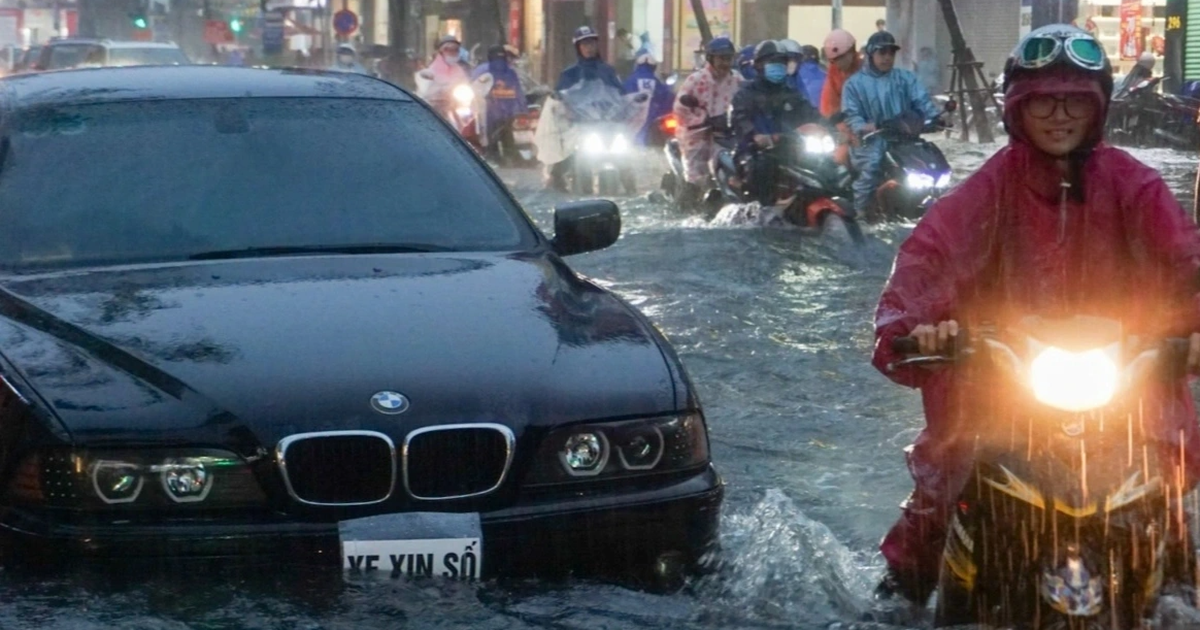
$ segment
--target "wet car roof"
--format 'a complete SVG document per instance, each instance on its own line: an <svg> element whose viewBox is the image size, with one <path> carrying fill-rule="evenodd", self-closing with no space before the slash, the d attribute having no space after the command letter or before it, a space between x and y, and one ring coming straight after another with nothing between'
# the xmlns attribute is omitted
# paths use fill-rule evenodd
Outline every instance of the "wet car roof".
<svg viewBox="0 0 1200 630"><path fill-rule="evenodd" d="M412 101L405 91L383 81L359 74L300 69L264 69L198 65L194 66L145 66L80 69L21 75L0 79L0 91L6 108L22 108L39 106L147 100L177 100L181 99L273 97L278 98L355 98Z"/></svg>

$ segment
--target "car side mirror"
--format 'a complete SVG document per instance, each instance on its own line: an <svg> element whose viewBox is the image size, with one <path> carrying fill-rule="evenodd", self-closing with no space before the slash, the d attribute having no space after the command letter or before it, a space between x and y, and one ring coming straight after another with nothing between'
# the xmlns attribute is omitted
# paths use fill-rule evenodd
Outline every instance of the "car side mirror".
<svg viewBox="0 0 1200 630"><path fill-rule="evenodd" d="M689 108L699 108L701 104L695 96L691 94L685 94L680 96L679 100L682 105Z"/></svg>
<svg viewBox="0 0 1200 630"><path fill-rule="evenodd" d="M620 233L621 223L619 210L616 204L608 200L587 200L564 204L555 208L554 215L555 235L551 243L555 252L561 256L565 256L604 249L616 242Z"/></svg>
<svg viewBox="0 0 1200 630"><path fill-rule="evenodd" d="M952 113L956 111L958 107L958 102L952 99L951 99L946 102L945 107L945 112Z"/></svg>

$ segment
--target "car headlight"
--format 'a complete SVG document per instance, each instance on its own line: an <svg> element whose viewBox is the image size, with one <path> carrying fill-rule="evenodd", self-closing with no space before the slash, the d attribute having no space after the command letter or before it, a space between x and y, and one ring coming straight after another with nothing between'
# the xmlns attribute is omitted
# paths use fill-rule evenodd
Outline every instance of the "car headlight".
<svg viewBox="0 0 1200 630"><path fill-rule="evenodd" d="M599 134L596 133L592 133L585 136L582 145L582 150L586 153L595 154L602 153L606 150L604 144Z"/></svg>
<svg viewBox="0 0 1200 630"><path fill-rule="evenodd" d="M623 134L617 134L613 140L610 149L611 153L622 153L626 152L631 148L628 141Z"/></svg>
<svg viewBox="0 0 1200 630"><path fill-rule="evenodd" d="M552 431L542 440L529 479L529 486L608 478L625 475L647 474L683 470L707 464L709 460L707 431L702 417L698 412L688 414L614 422L586 424Z"/></svg>
<svg viewBox="0 0 1200 630"><path fill-rule="evenodd" d="M944 173L937 179L936 188L943 189L948 187L951 181L951 173Z"/></svg>
<svg viewBox="0 0 1200 630"><path fill-rule="evenodd" d="M461 106L468 106L474 101L475 95L473 89L468 85L463 84L458 86L453 89L452 94L453 99Z"/></svg>
<svg viewBox="0 0 1200 630"><path fill-rule="evenodd" d="M931 175L923 173L909 172L906 178L906 183L907 187L916 190L926 190L934 187L935 183L935 178Z"/></svg>
<svg viewBox="0 0 1200 630"><path fill-rule="evenodd" d="M9 484L9 496L21 502L72 508L162 508L192 504L208 508L241 507L258 507L266 504L266 498L248 463L233 453L211 449L174 449L166 451L153 450L87 451L57 451L34 452L24 457Z"/></svg>
<svg viewBox="0 0 1200 630"><path fill-rule="evenodd" d="M1030 366L1031 387L1036 400L1046 405L1060 410L1079 413L1102 407L1112 401L1118 390L1120 372L1113 354L1116 349L1095 349L1080 353L1070 352L1054 347L1048 347L1037 353Z"/></svg>
<svg viewBox="0 0 1200 630"><path fill-rule="evenodd" d="M836 149L836 145L832 137L825 135L804 135L804 141L805 151L808 153L820 154L831 153Z"/></svg>

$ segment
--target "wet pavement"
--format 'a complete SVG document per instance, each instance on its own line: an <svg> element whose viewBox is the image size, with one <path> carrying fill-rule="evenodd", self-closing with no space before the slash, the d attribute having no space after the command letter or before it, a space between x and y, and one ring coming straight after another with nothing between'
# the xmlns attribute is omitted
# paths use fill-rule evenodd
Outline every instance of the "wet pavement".
<svg viewBox="0 0 1200 630"><path fill-rule="evenodd" d="M676 346L698 389L708 417L716 463L728 482L717 571L673 595L654 595L605 584L578 582L468 585L380 578L327 584L302 570L278 568L267 577L231 575L215 579L203 572L181 571L177 578L144 583L133 577L117 581L104 575L33 580L0 573L0 628L335 628L802 628L819 628L856 619L883 567L875 545L898 514L897 505L911 489L901 451L923 424L917 393L892 384L869 365L872 312L898 246L912 226L892 225L869 228L867 247L856 248L840 237L807 238L792 230L717 224L673 216L662 202L647 196L620 199L624 226L621 240L608 250L569 258L574 269L617 292L652 318ZM571 197L541 191L538 172L508 170L501 172L536 222L550 233L553 206ZM1137 152L1137 156L1161 168L1188 208L1195 157L1166 151ZM945 146L960 179L999 147L946 141ZM1194 623L1197 617L1171 608L1162 618L1178 615ZM643 175L646 190L654 186L658 172ZM657 155L645 161L658 167Z"/></svg>

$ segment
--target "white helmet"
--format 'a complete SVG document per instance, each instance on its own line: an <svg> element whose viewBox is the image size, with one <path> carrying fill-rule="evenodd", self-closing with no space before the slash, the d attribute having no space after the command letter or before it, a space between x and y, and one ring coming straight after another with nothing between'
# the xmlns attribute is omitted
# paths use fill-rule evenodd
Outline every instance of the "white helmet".
<svg viewBox="0 0 1200 630"><path fill-rule="evenodd" d="M782 39L777 41L780 49L791 58L793 57L797 58L802 56L802 49L800 44L794 40L790 39Z"/></svg>
<svg viewBox="0 0 1200 630"><path fill-rule="evenodd" d="M1148 69L1153 69L1156 64L1156 56L1151 52L1147 51L1140 55L1137 64Z"/></svg>

